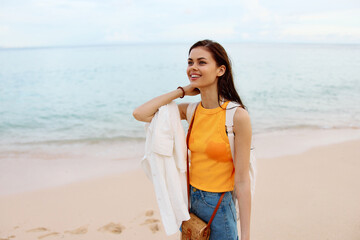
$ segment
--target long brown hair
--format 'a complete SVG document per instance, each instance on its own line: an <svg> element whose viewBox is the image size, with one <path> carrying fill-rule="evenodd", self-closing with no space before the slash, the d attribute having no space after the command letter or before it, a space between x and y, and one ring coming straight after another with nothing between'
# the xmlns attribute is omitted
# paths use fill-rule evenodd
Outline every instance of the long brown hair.
<svg viewBox="0 0 360 240"><path fill-rule="evenodd" d="M242 108L246 109L245 105L242 103L241 99L236 90L234 84L232 71L231 62L224 48L218 43L211 40L205 39L207 40L202 40L195 43L189 50L190 55L191 50L197 47L205 47L212 55L216 62L218 66L225 65L226 69L224 74L218 78L217 86L218 88L218 101L220 106L221 98L225 99L239 103Z"/></svg>

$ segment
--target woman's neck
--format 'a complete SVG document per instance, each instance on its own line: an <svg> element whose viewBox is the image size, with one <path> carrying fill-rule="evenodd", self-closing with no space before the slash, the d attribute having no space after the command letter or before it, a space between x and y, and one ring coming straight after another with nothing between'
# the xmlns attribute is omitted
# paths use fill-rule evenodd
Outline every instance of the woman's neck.
<svg viewBox="0 0 360 240"><path fill-rule="evenodd" d="M219 107L218 96L217 89L217 85L212 85L212 86L205 88L200 89L201 95L201 102L203 107L207 109L211 109Z"/></svg>

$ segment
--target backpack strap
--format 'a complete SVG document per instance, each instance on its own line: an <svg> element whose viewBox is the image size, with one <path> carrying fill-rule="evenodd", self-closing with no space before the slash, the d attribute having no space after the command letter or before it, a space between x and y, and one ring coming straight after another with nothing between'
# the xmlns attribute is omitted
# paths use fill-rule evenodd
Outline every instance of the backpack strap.
<svg viewBox="0 0 360 240"><path fill-rule="evenodd" d="M233 159L234 159L234 140L233 121L234 115L238 106L239 108L240 106L241 105L236 102L232 102L232 101L228 103L226 113L226 120L225 124L230 146Z"/></svg>

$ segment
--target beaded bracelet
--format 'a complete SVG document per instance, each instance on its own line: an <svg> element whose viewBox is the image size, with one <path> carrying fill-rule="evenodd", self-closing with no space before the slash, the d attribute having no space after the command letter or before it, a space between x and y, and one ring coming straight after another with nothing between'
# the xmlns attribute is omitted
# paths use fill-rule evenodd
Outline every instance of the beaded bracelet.
<svg viewBox="0 0 360 240"><path fill-rule="evenodd" d="M183 93L183 95L179 98L183 98L185 95L185 89L184 91L183 87L180 86L176 89L181 89Z"/></svg>

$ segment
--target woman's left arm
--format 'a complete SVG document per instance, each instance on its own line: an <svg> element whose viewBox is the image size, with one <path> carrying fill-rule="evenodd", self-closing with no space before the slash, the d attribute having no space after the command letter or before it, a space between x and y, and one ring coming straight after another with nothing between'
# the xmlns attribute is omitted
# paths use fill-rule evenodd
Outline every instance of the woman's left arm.
<svg viewBox="0 0 360 240"><path fill-rule="evenodd" d="M251 206L251 196L250 177L249 172L252 131L250 118L248 113L244 108L239 107L236 111L234 117L234 130L235 138L234 151L235 159L234 163L235 169L235 186L239 207L240 218L241 240L250 240L250 228Z"/></svg>

